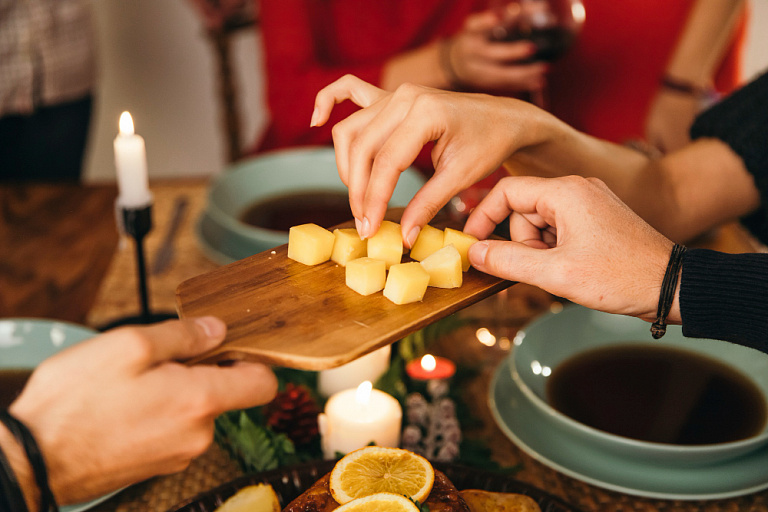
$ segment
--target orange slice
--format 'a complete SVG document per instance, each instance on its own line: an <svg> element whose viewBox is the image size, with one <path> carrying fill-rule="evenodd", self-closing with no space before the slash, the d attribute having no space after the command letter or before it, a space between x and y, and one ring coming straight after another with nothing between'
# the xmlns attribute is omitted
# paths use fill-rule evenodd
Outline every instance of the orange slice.
<svg viewBox="0 0 768 512"><path fill-rule="evenodd" d="M419 508L411 501L403 496L385 492L371 495L353 500L335 509L338 512L419 512Z"/></svg>
<svg viewBox="0 0 768 512"><path fill-rule="evenodd" d="M421 502L425 501L431 490L434 482L434 470L428 460L412 452L396 448L370 446L352 452L337 462L331 473L329 485L332 496L340 504L345 504L355 499L378 493L393 493Z"/></svg>

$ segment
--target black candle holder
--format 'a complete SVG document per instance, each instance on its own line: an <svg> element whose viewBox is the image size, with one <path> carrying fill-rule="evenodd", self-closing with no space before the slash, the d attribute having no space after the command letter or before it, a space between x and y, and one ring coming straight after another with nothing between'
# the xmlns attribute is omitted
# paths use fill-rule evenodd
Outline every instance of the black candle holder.
<svg viewBox="0 0 768 512"><path fill-rule="evenodd" d="M137 269L137 282L141 310L139 315L123 317L115 320L101 327L102 331L125 325L145 325L165 320L178 318L176 313L152 313L150 309L146 267L144 251L144 238L152 229L151 201L147 206L135 208L122 207L117 199L116 207L116 213L119 229L134 239Z"/></svg>

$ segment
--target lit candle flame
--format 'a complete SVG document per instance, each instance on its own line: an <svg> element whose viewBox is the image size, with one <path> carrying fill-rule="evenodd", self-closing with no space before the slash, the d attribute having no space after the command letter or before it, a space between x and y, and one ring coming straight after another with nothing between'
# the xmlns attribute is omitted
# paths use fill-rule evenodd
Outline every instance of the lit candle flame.
<svg viewBox="0 0 768 512"><path fill-rule="evenodd" d="M430 354L422 356L421 363L421 367L426 371L431 372L435 370L437 365L435 357Z"/></svg>
<svg viewBox="0 0 768 512"><path fill-rule="evenodd" d="M476 337L479 342L485 345L490 347L496 344L496 338L486 327L480 327L476 332Z"/></svg>
<svg viewBox="0 0 768 512"><path fill-rule="evenodd" d="M573 18L576 23L580 25L585 21L586 13L584 5L579 2L573 4L571 9Z"/></svg>
<svg viewBox="0 0 768 512"><path fill-rule="evenodd" d="M119 119L119 131L121 135L134 135L134 126L131 115L128 111L124 111L121 115Z"/></svg>
<svg viewBox="0 0 768 512"><path fill-rule="evenodd" d="M361 405L368 405L372 391L372 385L371 381L364 381L358 386L355 397L356 402Z"/></svg>

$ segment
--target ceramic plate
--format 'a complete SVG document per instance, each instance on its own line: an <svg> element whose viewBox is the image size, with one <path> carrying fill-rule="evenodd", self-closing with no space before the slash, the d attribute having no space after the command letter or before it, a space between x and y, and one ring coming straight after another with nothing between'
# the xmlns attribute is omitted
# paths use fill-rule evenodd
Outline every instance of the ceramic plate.
<svg viewBox="0 0 768 512"><path fill-rule="evenodd" d="M282 508L286 506L326 473L330 472L334 465L335 461L319 461L313 463L244 476L185 501L172 508L167 512L212 512L238 490L246 486L264 482L271 485L280 500ZM434 467L446 474L458 489L480 489L489 491L525 494L536 500L543 512L578 512L577 509L558 498L540 489L502 474L451 464L433 463Z"/></svg>
<svg viewBox="0 0 768 512"><path fill-rule="evenodd" d="M94 330L78 325L66 322L40 319L23 318L0 319L0 368L34 368L45 359L59 351L97 334Z"/></svg>
<svg viewBox="0 0 768 512"><path fill-rule="evenodd" d="M721 463L698 467L667 467L620 457L614 454L585 447L566 432L556 431L543 415L543 411L533 405L523 394L512 378L510 361L508 357L497 369L491 384L489 400L491 409L497 423L504 433L521 449L536 460L566 475L600 487L629 494L660 499L718 499L744 495L768 488L768 446L739 458Z"/></svg>

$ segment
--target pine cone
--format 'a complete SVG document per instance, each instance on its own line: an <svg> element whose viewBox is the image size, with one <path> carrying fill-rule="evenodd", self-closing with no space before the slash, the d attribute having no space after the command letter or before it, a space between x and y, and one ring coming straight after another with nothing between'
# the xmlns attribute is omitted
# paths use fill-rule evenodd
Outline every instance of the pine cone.
<svg viewBox="0 0 768 512"><path fill-rule="evenodd" d="M287 435L296 446L303 446L313 441L319 434L317 417L320 412L319 408L309 392L305 387L288 383L283 391L279 392L275 398L265 408L266 423L273 431Z"/></svg>

